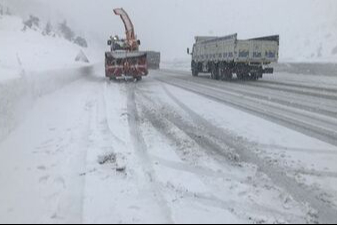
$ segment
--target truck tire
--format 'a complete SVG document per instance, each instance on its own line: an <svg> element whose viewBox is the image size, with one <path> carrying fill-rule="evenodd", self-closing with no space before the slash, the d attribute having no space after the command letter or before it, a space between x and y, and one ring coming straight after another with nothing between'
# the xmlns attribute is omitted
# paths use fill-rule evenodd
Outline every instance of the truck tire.
<svg viewBox="0 0 337 225"><path fill-rule="evenodd" d="M250 77L250 80L255 81L257 81L259 79L257 74L256 73L252 73Z"/></svg>
<svg viewBox="0 0 337 225"><path fill-rule="evenodd" d="M222 76L221 74L223 80L227 81L231 81L233 78L233 74L231 70L227 67L223 68L222 72Z"/></svg>
<svg viewBox="0 0 337 225"><path fill-rule="evenodd" d="M226 74L226 68L224 64L222 63L220 63L218 67L218 73L219 79L223 80L227 79L225 78Z"/></svg>
<svg viewBox="0 0 337 225"><path fill-rule="evenodd" d="M231 81L233 79L233 75L232 72L228 71L227 72L225 75L225 80L227 81Z"/></svg>
<svg viewBox="0 0 337 225"><path fill-rule="evenodd" d="M198 70L194 68L192 68L192 75L193 77L197 77L198 75Z"/></svg>
<svg viewBox="0 0 337 225"><path fill-rule="evenodd" d="M244 80L244 74L242 73L237 73L237 79L240 80Z"/></svg>
<svg viewBox="0 0 337 225"><path fill-rule="evenodd" d="M218 66L215 64L212 66L211 74L211 78L215 80L219 80L220 78Z"/></svg>
<svg viewBox="0 0 337 225"><path fill-rule="evenodd" d="M251 80L251 75L248 73L244 73L246 72L242 73L238 73L237 76L238 80L247 81L247 80Z"/></svg>
<svg viewBox="0 0 337 225"><path fill-rule="evenodd" d="M198 68L198 64L194 61L192 61L191 66L192 72L192 76L196 77L197 75L198 77L199 72Z"/></svg>
<svg viewBox="0 0 337 225"><path fill-rule="evenodd" d="M252 73L250 77L252 79L250 80L256 81L260 79L261 77L262 79L262 73Z"/></svg>

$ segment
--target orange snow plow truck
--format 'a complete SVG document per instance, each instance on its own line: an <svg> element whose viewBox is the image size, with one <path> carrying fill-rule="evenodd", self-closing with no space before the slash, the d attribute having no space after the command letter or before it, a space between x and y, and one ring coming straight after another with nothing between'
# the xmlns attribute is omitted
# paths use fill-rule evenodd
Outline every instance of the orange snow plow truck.
<svg viewBox="0 0 337 225"><path fill-rule="evenodd" d="M108 45L111 46L111 50L105 53L105 67L106 77L113 79L111 80L132 78L138 81L142 79L142 77L148 75L148 70L147 53L139 51L140 42L136 37L133 24L125 10L121 8L117 9L114 9L114 13L118 16L120 16L125 26L126 38L121 40L118 36L111 37L108 41Z"/></svg>

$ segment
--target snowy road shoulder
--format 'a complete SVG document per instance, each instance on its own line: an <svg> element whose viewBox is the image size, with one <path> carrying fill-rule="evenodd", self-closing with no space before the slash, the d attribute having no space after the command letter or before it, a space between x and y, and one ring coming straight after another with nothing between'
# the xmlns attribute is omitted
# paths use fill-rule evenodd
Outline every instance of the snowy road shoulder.
<svg viewBox="0 0 337 225"><path fill-rule="evenodd" d="M4 139L9 134L25 119L27 113L33 106L36 100L46 95L54 92L81 78L87 78L93 75L95 65L90 65L73 69L62 69L45 71L37 73L23 71L20 75L20 78L12 79L0 82L0 115L1 113L0 122L0 141Z"/></svg>
<svg viewBox="0 0 337 225"><path fill-rule="evenodd" d="M333 220L331 213L336 211L336 147L263 119L196 94L161 82L150 77L138 83L110 82L103 78L101 71L88 74L84 71L80 77L62 88L38 97L31 109L27 111L26 119L0 144L0 183L0 203L0 218L1 222L64 223L258 223L309 223ZM324 214L318 206L325 210L327 217L321 218ZM36 87L44 86L42 80ZM306 200L303 194L310 194Z"/></svg>
<svg viewBox="0 0 337 225"><path fill-rule="evenodd" d="M0 201L6 204L0 204L0 214L1 222L15 222L19 223L26 222L38 223L71 222L75 223L80 221L83 189L83 178L78 175L85 170L89 120L92 101L95 95L96 86L88 87L82 80L50 95L40 98L36 103L32 110L27 111L27 118L1 145L0 150L1 167L0 178L1 182Z"/></svg>

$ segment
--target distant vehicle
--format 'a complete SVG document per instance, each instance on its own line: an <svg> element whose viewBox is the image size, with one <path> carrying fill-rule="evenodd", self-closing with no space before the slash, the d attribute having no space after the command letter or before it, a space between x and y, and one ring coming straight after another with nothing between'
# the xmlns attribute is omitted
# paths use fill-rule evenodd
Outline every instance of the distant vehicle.
<svg viewBox="0 0 337 225"><path fill-rule="evenodd" d="M136 37L134 30L134 27L128 15L124 10L125 9L119 8L121 9L114 9L114 13L119 16L120 16L124 24L126 33L126 39L121 39L117 36L111 37L107 44L111 46L111 51L105 53L105 67L106 77L113 79L124 78L122 77L129 78L127 77L133 78L137 80L141 80L143 76L149 75L148 74L147 57L147 53L139 51L140 41Z"/></svg>
<svg viewBox="0 0 337 225"><path fill-rule="evenodd" d="M155 69L153 70L160 69L161 53L159 52L151 51L147 51L147 56L148 68L151 69Z"/></svg>
<svg viewBox="0 0 337 225"><path fill-rule="evenodd" d="M232 35L221 37L195 37L195 43L191 54L192 58L191 67L193 76L198 76L199 73L211 73L211 78L217 80L232 80L234 73L239 80L257 80L263 76L263 74L272 74L274 70L269 65L278 61L279 55L279 35L251 39L247 40L238 40L237 34ZM190 54L190 50L188 48L186 53Z"/></svg>

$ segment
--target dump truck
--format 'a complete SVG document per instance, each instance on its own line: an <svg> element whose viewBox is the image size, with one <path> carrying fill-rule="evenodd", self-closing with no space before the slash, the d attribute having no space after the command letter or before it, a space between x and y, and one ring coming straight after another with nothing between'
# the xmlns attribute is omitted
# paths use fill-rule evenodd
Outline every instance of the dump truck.
<svg viewBox="0 0 337 225"><path fill-rule="evenodd" d="M186 52L192 56L191 65L192 75L197 76L201 73L210 73L212 79L219 80L232 80L235 74L239 80L257 80L263 77L263 74L272 74L274 70L270 65L277 62L279 57L279 36L277 35L244 40L239 40L237 34L220 37L205 37L199 36L195 37L195 41L191 54L189 48Z"/></svg>
<svg viewBox="0 0 337 225"><path fill-rule="evenodd" d="M118 16L120 16L124 24L126 36L123 40L117 36L112 37L112 35L108 41L108 45L111 46L110 51L105 53L105 73L107 78L114 79L123 79L132 78L136 80L141 80L143 76L148 75L147 54L146 52L139 51L140 41L141 40L137 40L133 24L130 18L123 8L117 8L119 9L114 9L114 13Z"/></svg>
<svg viewBox="0 0 337 225"><path fill-rule="evenodd" d="M156 70L160 69L161 54L160 52L152 51L148 51L146 52L147 54L148 68L151 69Z"/></svg>

